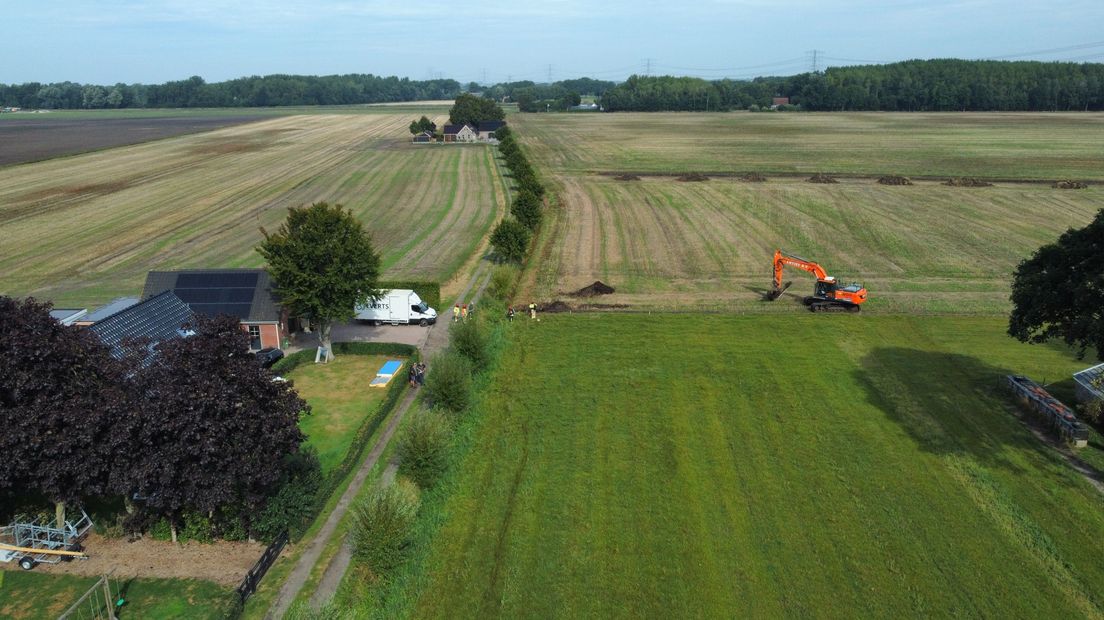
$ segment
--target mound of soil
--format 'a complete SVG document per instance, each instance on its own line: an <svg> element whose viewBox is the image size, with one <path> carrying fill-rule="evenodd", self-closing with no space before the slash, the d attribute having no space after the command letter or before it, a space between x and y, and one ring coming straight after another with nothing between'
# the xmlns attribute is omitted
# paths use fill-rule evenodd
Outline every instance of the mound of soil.
<svg viewBox="0 0 1104 620"><path fill-rule="evenodd" d="M698 173L689 173L677 177L677 181L688 182L697 182L708 181L709 177L705 175Z"/></svg>
<svg viewBox="0 0 1104 620"><path fill-rule="evenodd" d="M767 178L763 175L759 173L755 172L751 172L738 177L740 181L747 182L766 182Z"/></svg>
<svg viewBox="0 0 1104 620"><path fill-rule="evenodd" d="M607 295L615 292L614 288L600 281L595 281L595 282L572 293L570 295L574 297L593 297L599 295Z"/></svg>
<svg viewBox="0 0 1104 620"><path fill-rule="evenodd" d="M957 177L948 179L943 185L957 187L987 187L992 186L992 183L976 178L959 178Z"/></svg>
<svg viewBox="0 0 1104 620"><path fill-rule="evenodd" d="M822 173L818 173L807 179L807 182L814 183L833 184L838 183L837 179L828 175Z"/></svg>
<svg viewBox="0 0 1104 620"><path fill-rule="evenodd" d="M877 181L879 184L886 185L900 186L913 185L913 183L908 177L891 175L889 176L882 176Z"/></svg>
<svg viewBox="0 0 1104 620"><path fill-rule="evenodd" d="M573 310L571 306L564 302L559 300L556 300L538 307L539 312L555 313L570 312Z"/></svg>
<svg viewBox="0 0 1104 620"><path fill-rule="evenodd" d="M631 174L623 174L619 175L615 175L614 179L620 181L637 181L641 180L639 176Z"/></svg>
<svg viewBox="0 0 1104 620"><path fill-rule="evenodd" d="M1063 189L1086 189L1089 185L1083 182L1071 180L1061 180L1053 182L1052 188Z"/></svg>

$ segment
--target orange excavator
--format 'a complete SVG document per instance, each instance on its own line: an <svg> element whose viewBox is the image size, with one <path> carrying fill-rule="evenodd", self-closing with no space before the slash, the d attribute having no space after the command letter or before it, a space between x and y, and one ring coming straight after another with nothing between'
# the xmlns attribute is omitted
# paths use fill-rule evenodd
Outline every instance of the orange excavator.
<svg viewBox="0 0 1104 620"><path fill-rule="evenodd" d="M784 267L788 265L814 274L817 279L813 295L804 298L803 302L812 312L859 312L867 297L867 290L861 284L850 284L843 287L817 263L776 249L773 262L773 287L765 296L768 301L777 300L793 282L782 283Z"/></svg>

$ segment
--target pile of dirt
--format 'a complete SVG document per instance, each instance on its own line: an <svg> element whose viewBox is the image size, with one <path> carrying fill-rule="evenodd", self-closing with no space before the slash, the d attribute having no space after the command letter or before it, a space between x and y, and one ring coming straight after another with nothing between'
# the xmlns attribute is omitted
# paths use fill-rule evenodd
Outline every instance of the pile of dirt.
<svg viewBox="0 0 1104 620"><path fill-rule="evenodd" d="M741 175L738 179L744 182L766 182L767 178L763 175L756 172L752 172Z"/></svg>
<svg viewBox="0 0 1104 620"><path fill-rule="evenodd" d="M838 183L837 179L828 175L822 173L818 173L807 179L807 182L814 183L833 184Z"/></svg>
<svg viewBox="0 0 1104 620"><path fill-rule="evenodd" d="M639 176L631 174L623 174L619 175L615 175L614 179L620 181L637 181L641 180Z"/></svg>
<svg viewBox="0 0 1104 620"><path fill-rule="evenodd" d="M688 182L697 182L708 181L709 177L700 173L688 173L677 177L677 181Z"/></svg>
<svg viewBox="0 0 1104 620"><path fill-rule="evenodd" d="M992 186L992 183L976 178L963 178L955 177L947 180L943 185L955 187L987 187Z"/></svg>
<svg viewBox="0 0 1104 620"><path fill-rule="evenodd" d="M570 295L574 297L593 297L599 295L607 295L615 292L614 288L600 281L595 281L595 282L572 293Z"/></svg>
<svg viewBox="0 0 1104 620"><path fill-rule="evenodd" d="M891 175L889 176L882 176L876 181L880 184L885 185L903 186L914 184L908 177Z"/></svg>
<svg viewBox="0 0 1104 620"><path fill-rule="evenodd" d="M1051 187L1058 189L1085 189L1089 186L1087 183L1073 180L1058 180L1053 183Z"/></svg>
<svg viewBox="0 0 1104 620"><path fill-rule="evenodd" d="M574 309L564 301L557 300L538 306L538 312L557 313L566 312L570 312Z"/></svg>

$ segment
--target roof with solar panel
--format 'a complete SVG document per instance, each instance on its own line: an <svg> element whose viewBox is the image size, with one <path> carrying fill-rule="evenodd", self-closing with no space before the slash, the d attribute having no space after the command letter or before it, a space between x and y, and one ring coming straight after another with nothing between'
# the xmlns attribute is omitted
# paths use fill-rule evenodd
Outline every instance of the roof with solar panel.
<svg viewBox="0 0 1104 620"><path fill-rule="evenodd" d="M153 271L148 274L142 298L149 298L165 291L171 291L197 314L209 316L230 315L247 322L280 321L281 311L278 299L272 289L272 283L267 272L262 269L210 269L206 270Z"/></svg>

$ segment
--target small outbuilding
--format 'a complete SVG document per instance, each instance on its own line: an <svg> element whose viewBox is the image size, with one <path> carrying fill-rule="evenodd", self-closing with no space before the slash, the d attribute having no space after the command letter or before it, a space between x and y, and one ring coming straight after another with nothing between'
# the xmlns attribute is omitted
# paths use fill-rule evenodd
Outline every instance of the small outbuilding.
<svg viewBox="0 0 1104 620"><path fill-rule="evenodd" d="M67 326L78 324L82 317L88 314L87 309L77 309L55 308L49 311L50 316L61 324Z"/></svg>
<svg viewBox="0 0 1104 620"><path fill-rule="evenodd" d="M74 324L78 326L86 327L94 324L115 314L140 303L141 299L137 297L119 297L104 305L89 312L77 320Z"/></svg>
<svg viewBox="0 0 1104 620"><path fill-rule="evenodd" d="M414 135L411 141L416 144L429 143L435 142L435 137L433 133L428 131L424 131Z"/></svg>

